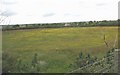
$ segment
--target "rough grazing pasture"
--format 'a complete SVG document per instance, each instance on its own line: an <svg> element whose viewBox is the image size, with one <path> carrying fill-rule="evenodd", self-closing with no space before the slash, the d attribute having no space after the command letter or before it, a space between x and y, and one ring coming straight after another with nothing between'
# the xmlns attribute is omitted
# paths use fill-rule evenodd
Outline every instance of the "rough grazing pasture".
<svg viewBox="0 0 120 75"><path fill-rule="evenodd" d="M8 53L14 58L15 57L17 57L18 58L14 60L22 59L23 62L29 64L29 63L34 56L35 53L39 54L38 55L38 59L40 64L41 62L41 67L48 67L44 70L43 68L41 71L42 72L52 73L53 72L67 72L71 70L73 70L68 66L73 63L75 63L74 62L76 58L79 54L81 52L83 52L84 55L89 53L91 55L94 57L95 56L99 58L100 58L104 57L105 53L111 48L112 48L117 34L117 27L80 27L74 28L70 27L72 28L55 28L37 29L23 30L19 30L3 31L3 37L2 35L3 41L3 54L7 52ZM104 39L104 35L109 47L106 47L106 46L103 39ZM117 47L117 43L116 41L116 45ZM5 64L9 64L9 61L8 63Z"/></svg>

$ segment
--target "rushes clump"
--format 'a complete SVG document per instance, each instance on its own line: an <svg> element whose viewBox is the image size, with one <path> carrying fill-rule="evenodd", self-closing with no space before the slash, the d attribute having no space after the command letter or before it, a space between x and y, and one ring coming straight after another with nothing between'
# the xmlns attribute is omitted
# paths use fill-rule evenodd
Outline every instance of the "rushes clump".
<svg viewBox="0 0 120 75"><path fill-rule="evenodd" d="M36 52L34 55L34 57L32 61L32 66L35 67L37 66L38 62L38 57L37 59L38 55Z"/></svg>

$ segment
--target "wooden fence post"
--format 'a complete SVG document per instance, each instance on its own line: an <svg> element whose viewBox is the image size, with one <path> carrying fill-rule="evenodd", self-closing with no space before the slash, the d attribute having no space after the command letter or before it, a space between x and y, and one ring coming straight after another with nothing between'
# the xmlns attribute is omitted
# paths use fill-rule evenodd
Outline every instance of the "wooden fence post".
<svg viewBox="0 0 120 75"><path fill-rule="evenodd" d="M115 49L114 58L115 56L114 60L115 59L114 63L115 61L115 73L119 73L120 75L120 49Z"/></svg>

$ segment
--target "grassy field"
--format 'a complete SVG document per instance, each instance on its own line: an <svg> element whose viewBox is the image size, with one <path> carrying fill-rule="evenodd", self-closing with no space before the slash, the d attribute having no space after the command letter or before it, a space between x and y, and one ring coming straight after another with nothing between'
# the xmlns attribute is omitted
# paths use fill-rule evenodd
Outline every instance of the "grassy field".
<svg viewBox="0 0 120 75"><path fill-rule="evenodd" d="M113 47L115 39L116 39L116 35L118 35L117 31L117 27L78 27L74 28L70 27L72 28L55 28L37 29L19 30L3 31L3 37L2 35L3 41L3 53L7 52L8 53L12 56L14 57L18 57L18 59L22 59L23 62L29 64L29 63L34 56L35 53L39 54L38 55L38 59L42 66L40 67L47 67L47 69L40 71L43 72L51 73L56 72L60 73L63 72L67 72L71 70L71 68L69 68L69 65L73 63L81 51L82 53L83 51L84 55L89 53L91 55L94 57L95 56L99 58L102 58L109 49ZM103 39L104 39L104 34L109 47L106 47L106 46ZM117 47L117 43L116 41L116 45Z"/></svg>

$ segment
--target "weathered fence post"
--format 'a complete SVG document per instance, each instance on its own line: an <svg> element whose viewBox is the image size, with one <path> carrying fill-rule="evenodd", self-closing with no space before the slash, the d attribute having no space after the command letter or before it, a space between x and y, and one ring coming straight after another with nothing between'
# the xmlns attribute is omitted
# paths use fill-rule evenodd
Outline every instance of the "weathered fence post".
<svg viewBox="0 0 120 75"><path fill-rule="evenodd" d="M115 73L119 73L120 75L120 49L115 49L114 57L115 61Z"/></svg>

